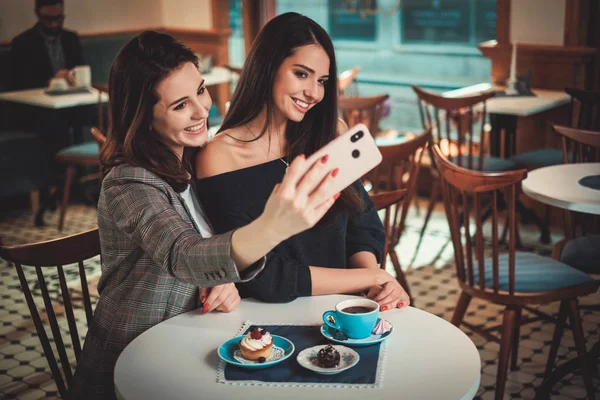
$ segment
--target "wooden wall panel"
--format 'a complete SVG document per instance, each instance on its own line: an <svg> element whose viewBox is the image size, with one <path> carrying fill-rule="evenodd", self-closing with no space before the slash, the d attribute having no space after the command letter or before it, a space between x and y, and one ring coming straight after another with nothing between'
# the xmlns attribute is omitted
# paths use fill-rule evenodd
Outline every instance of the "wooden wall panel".
<svg viewBox="0 0 600 400"><path fill-rule="evenodd" d="M593 67L594 56L596 55L596 49L583 46L557 46L526 44L519 44L517 52L517 71L520 75L530 69L532 73L532 87L537 88L560 90L570 86L582 88L588 88L591 84L589 77L589 72ZM481 43L479 48L485 58L490 58L492 62L491 81L498 84L504 84L508 78L512 46L508 44L500 44L495 41Z"/></svg>

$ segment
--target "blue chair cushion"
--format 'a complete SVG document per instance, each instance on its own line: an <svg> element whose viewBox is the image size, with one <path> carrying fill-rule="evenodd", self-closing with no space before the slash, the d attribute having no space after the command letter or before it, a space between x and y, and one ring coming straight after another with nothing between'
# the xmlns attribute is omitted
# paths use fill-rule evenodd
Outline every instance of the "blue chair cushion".
<svg viewBox="0 0 600 400"><path fill-rule="evenodd" d="M69 156L70 157L75 157L79 156L84 157L91 157L95 156L99 157L99 150L97 142L88 142L80 144L70 146L63 149L58 152L57 155Z"/></svg>
<svg viewBox="0 0 600 400"><path fill-rule="evenodd" d="M558 165L563 164L562 152L561 150L553 149L542 149L534 151L526 152L517 154L511 158L517 165L527 167L534 168ZM573 155L569 152L568 156L571 160Z"/></svg>
<svg viewBox="0 0 600 400"><path fill-rule="evenodd" d="M590 236L584 236L568 241L565 245L560 256L560 261L579 270L583 271L587 273L600 274L600 235L592 235Z"/></svg>
<svg viewBox="0 0 600 400"><path fill-rule="evenodd" d="M515 291L523 293L545 292L593 281L594 279L585 273L554 259L527 252L515 252ZM508 254L499 255L499 284L500 290L509 291L508 272ZM493 290L492 258L487 258L484 263L485 279L485 287ZM474 268L474 272L475 282L477 286L479 281L478 276L478 265L475 261Z"/></svg>
<svg viewBox="0 0 600 400"><path fill-rule="evenodd" d="M500 172L518 169L518 167L515 162L508 159L503 159L490 156L484 156L483 162L482 171L487 172ZM479 170L479 156L474 155L472 158L472 168L469 167L468 155L463 155L460 160L460 164L457 156L450 157L450 161L464 168L475 170Z"/></svg>

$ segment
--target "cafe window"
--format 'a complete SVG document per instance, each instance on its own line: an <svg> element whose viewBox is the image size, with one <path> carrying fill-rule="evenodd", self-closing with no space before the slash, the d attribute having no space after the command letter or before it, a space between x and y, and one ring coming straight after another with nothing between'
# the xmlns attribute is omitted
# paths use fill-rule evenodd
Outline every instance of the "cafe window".
<svg viewBox="0 0 600 400"><path fill-rule="evenodd" d="M399 16L401 40L401 44L453 44L476 45L481 42L495 38L496 9L496 0L402 0L402 7Z"/></svg>
<svg viewBox="0 0 600 400"><path fill-rule="evenodd" d="M329 0L329 33L333 40L339 40L376 41L377 22L375 15L368 13L367 9L359 7L358 1L344 0ZM377 4L376 0L371 0L369 6L376 8Z"/></svg>

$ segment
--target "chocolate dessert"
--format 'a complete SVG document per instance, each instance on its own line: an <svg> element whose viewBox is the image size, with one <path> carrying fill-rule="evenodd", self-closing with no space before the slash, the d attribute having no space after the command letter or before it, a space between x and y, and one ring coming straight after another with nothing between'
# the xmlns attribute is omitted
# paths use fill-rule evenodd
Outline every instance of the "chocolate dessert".
<svg viewBox="0 0 600 400"><path fill-rule="evenodd" d="M333 368L338 366L340 362L340 353L329 343L327 346L320 349L317 355L317 360L320 367L327 368Z"/></svg>

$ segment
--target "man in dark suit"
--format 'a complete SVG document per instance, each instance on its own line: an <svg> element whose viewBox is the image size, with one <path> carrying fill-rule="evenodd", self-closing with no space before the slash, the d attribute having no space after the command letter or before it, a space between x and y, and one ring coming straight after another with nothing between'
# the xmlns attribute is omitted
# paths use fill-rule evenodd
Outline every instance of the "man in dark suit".
<svg viewBox="0 0 600 400"><path fill-rule="evenodd" d="M84 63L80 38L75 32L64 29L63 24L65 18L63 0L35 0L35 12L38 18L36 25L14 38L11 44L9 60L11 64L9 87L13 90L48 86L49 80L55 77L69 79L69 70L76 66Z"/></svg>
<svg viewBox="0 0 600 400"><path fill-rule="evenodd" d="M84 64L81 41L76 33L63 28L65 16L63 0L35 0L35 11L38 21L33 27L15 37L11 43L9 55L9 77L7 86L9 90L17 90L33 88L47 87L52 78L65 78L70 84L74 84L69 75L70 70L76 66ZM42 109L20 108L16 105L15 112L10 115L14 121L19 121L24 129L29 129L39 134L45 150L46 162L48 166L44 187L40 188L40 207L35 214L35 226L44 226L43 215L46 209L56 210L56 194L50 195L50 187L59 184L64 167L55 163L54 159L56 152L71 144L70 133L77 126L82 127L91 110L81 109L67 109L54 112Z"/></svg>

